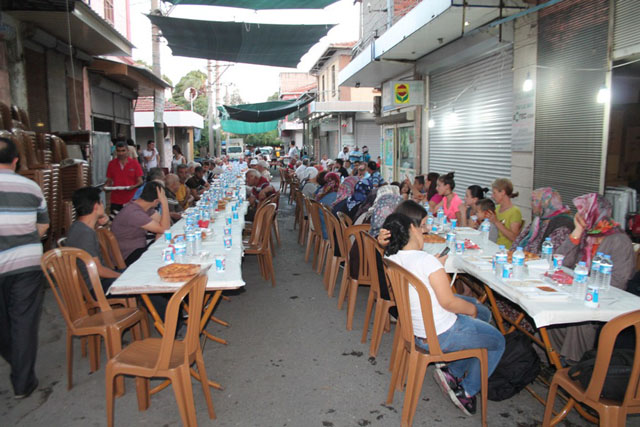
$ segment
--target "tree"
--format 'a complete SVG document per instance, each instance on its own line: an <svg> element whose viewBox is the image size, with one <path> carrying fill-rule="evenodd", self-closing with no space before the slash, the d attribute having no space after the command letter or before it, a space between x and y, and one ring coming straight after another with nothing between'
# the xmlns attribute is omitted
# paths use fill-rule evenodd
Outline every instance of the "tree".
<svg viewBox="0 0 640 427"><path fill-rule="evenodd" d="M279 92L276 91L274 94L270 95L267 99L268 103L270 101L276 101L280 100L279 97Z"/></svg>

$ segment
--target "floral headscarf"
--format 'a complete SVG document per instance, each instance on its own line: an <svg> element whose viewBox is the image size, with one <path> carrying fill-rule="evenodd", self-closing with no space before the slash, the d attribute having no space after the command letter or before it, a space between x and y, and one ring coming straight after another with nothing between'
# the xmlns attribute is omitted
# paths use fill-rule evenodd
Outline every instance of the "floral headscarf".
<svg viewBox="0 0 640 427"><path fill-rule="evenodd" d="M354 176L350 176L345 178L343 182L339 186L336 201L331 205L334 206L351 196L354 192L356 183L358 182L359 178Z"/></svg>
<svg viewBox="0 0 640 427"><path fill-rule="evenodd" d="M538 253L538 249L541 245L543 236L549 222L543 222L559 215L567 214L571 211L568 206L562 204L562 199L559 193L550 187L543 187L533 191L531 205L534 218L531 224L522 231L520 235L514 242L512 247L522 246L525 250L532 252Z"/></svg>
<svg viewBox="0 0 640 427"><path fill-rule="evenodd" d="M316 196L316 200L321 200L325 196L330 193L338 191L340 183L340 179L338 173L327 173L324 178L325 180L325 185L318 192Z"/></svg>
<svg viewBox="0 0 640 427"><path fill-rule="evenodd" d="M403 197L398 194L388 193L377 198L374 203L371 209L371 227L369 232L372 236L377 237L384 222L389 215L394 212L394 211L399 204L404 201ZM378 190L379 192L382 187L381 186Z"/></svg>
<svg viewBox="0 0 640 427"><path fill-rule="evenodd" d="M593 255L596 239L620 232L619 224L615 222L611 219L612 207L609 201L595 192L574 198L573 202L577 209L577 213L580 214L586 223L585 232L582 237L579 249L582 254L582 260L584 260L589 268Z"/></svg>

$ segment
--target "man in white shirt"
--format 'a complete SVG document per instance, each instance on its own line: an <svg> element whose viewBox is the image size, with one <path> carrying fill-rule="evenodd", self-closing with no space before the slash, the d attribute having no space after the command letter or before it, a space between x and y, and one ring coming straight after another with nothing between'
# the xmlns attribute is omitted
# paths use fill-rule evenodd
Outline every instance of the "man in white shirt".
<svg viewBox="0 0 640 427"><path fill-rule="evenodd" d="M345 145L342 152L338 154L338 159L347 160L349 160L349 148L346 146Z"/></svg>
<svg viewBox="0 0 640 427"><path fill-rule="evenodd" d="M264 160L260 160L255 167L261 174L261 176L265 177L270 183L271 180L271 175L269 171L269 164Z"/></svg>
<svg viewBox="0 0 640 427"><path fill-rule="evenodd" d="M155 143L153 140L149 140L147 144L147 149L143 151L143 155L145 166L145 170L148 171L153 168L158 167L159 154L155 147Z"/></svg>
<svg viewBox="0 0 640 427"><path fill-rule="evenodd" d="M289 157L291 158L300 156L298 148L296 146L295 141L291 141L290 148L288 154Z"/></svg>
<svg viewBox="0 0 640 427"><path fill-rule="evenodd" d="M320 162L323 169L324 170L326 170L328 163L328 158L326 154L325 153L322 157L321 162Z"/></svg>
<svg viewBox="0 0 640 427"><path fill-rule="evenodd" d="M308 159L304 159L300 165L296 168L295 173L301 182L304 178L306 174L306 170L308 166Z"/></svg>

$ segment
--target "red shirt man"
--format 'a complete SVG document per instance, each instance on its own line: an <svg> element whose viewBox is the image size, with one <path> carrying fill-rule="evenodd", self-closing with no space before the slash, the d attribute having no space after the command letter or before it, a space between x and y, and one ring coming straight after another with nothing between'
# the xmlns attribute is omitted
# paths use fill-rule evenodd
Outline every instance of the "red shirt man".
<svg viewBox="0 0 640 427"><path fill-rule="evenodd" d="M129 187L127 190L115 190L111 192L111 211L120 210L122 206L130 201L135 193L135 188L142 184L142 178L143 172L137 160L129 157L126 144L119 142L116 146L116 158L109 162L106 175L107 179L106 186Z"/></svg>

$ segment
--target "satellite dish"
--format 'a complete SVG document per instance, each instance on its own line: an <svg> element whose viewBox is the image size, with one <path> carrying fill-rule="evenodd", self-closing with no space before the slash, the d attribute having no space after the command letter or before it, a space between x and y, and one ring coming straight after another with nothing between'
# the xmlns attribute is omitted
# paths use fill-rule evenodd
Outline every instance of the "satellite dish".
<svg viewBox="0 0 640 427"><path fill-rule="evenodd" d="M192 87L188 87L185 91L184 93L184 97L187 101L192 102L197 98L198 94L196 89Z"/></svg>

